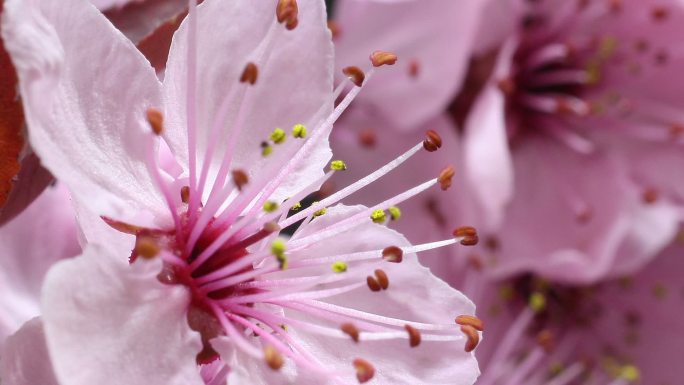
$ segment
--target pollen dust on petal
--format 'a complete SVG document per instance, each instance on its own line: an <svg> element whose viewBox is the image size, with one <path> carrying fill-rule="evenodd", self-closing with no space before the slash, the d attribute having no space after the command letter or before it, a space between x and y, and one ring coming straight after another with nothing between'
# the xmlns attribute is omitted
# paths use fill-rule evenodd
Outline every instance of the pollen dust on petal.
<svg viewBox="0 0 684 385"><path fill-rule="evenodd" d="M24 120L21 103L18 99L17 91L17 78L15 70L1 40L0 41L0 209L5 204L12 188L12 183L13 179L18 173L20 169L19 155L24 145L24 141L21 132ZM2 13L3 2L0 1L0 16Z"/></svg>

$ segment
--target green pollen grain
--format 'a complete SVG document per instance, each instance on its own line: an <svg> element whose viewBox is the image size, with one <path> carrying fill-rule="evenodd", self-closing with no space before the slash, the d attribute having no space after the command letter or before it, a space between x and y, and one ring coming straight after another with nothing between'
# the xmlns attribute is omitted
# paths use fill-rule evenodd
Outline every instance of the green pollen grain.
<svg viewBox="0 0 684 385"><path fill-rule="evenodd" d="M342 261L335 261L331 266L332 270L336 273L342 273L347 271L348 267L347 263L346 263Z"/></svg>
<svg viewBox="0 0 684 385"><path fill-rule="evenodd" d="M396 206L392 206L388 208L388 210L390 215L390 219L393 221L396 221L400 219L402 214L400 208Z"/></svg>
<svg viewBox="0 0 684 385"><path fill-rule="evenodd" d="M307 134L307 130L305 126L302 124L296 124L295 126L294 124L292 131L293 137L298 138L305 138Z"/></svg>

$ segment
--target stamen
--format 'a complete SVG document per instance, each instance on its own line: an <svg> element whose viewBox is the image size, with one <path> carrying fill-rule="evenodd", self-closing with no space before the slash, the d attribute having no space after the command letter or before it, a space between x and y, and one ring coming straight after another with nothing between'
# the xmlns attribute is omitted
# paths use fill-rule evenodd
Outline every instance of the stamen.
<svg viewBox="0 0 684 385"><path fill-rule="evenodd" d="M347 271L348 269L348 264L342 261L337 261L333 263L331 267L334 273L342 273Z"/></svg>
<svg viewBox="0 0 684 385"><path fill-rule="evenodd" d="M354 324L350 323L345 323L340 326L341 331L350 336L354 342L358 343L360 333L358 329Z"/></svg>
<svg viewBox="0 0 684 385"><path fill-rule="evenodd" d="M342 171L347 170L347 166L345 162L341 160L333 160L330 164L330 168L333 170L338 171Z"/></svg>
<svg viewBox="0 0 684 385"><path fill-rule="evenodd" d="M477 317L472 315L459 315L455 320L456 323L462 326L470 326L474 328L479 331L484 331L484 326L483 321Z"/></svg>
<svg viewBox="0 0 684 385"><path fill-rule="evenodd" d="M293 137L298 138L305 138L307 134L307 130L305 125L301 124L296 124L293 126L292 133Z"/></svg>
<svg viewBox="0 0 684 385"><path fill-rule="evenodd" d="M382 224L386 221L386 216L385 211L381 209L376 209L378 210L374 210L371 214L370 217L373 222L377 224Z"/></svg>
<svg viewBox="0 0 684 385"><path fill-rule="evenodd" d="M271 133L270 138L275 144L281 144L285 141L287 136L285 131L283 129L279 128L275 128L273 132Z"/></svg>
<svg viewBox="0 0 684 385"><path fill-rule="evenodd" d="M286 29L291 30L297 27L298 21L298 6L296 0L279 0L277 5L276 12L277 20L280 24L285 23Z"/></svg>
<svg viewBox="0 0 684 385"><path fill-rule="evenodd" d="M331 33L332 37L333 41L334 40L338 37L339 37L340 31L340 27L338 23L337 23L333 20L328 20L327 22L327 26Z"/></svg>
<svg viewBox="0 0 684 385"><path fill-rule="evenodd" d="M440 172L438 179L438 181L440 184L441 189L444 191L448 190L449 188L452 184L452 179L455 174L455 170L454 170L453 166L448 166Z"/></svg>
<svg viewBox="0 0 684 385"><path fill-rule="evenodd" d="M151 259L157 256L160 252L160 248L156 242L152 237L140 236L136 238L135 253L139 256L145 259Z"/></svg>
<svg viewBox="0 0 684 385"><path fill-rule="evenodd" d="M248 175L245 171L238 169L232 171L232 177L234 185L236 186L239 191L242 191L242 189L249 181Z"/></svg>
<svg viewBox="0 0 684 385"><path fill-rule="evenodd" d="M365 79L365 73L358 67L354 66L345 67L342 71L346 76L348 76L352 83L354 83L358 87L362 86Z"/></svg>
<svg viewBox="0 0 684 385"><path fill-rule="evenodd" d="M405 328L409 336L409 341L410 347L416 347L420 344L421 340L421 335L419 331L415 328L410 325L405 325Z"/></svg>
<svg viewBox="0 0 684 385"><path fill-rule="evenodd" d="M271 201L266 201L263 205L263 210L267 213L271 213L275 211L279 208L279 204L277 202Z"/></svg>
<svg viewBox="0 0 684 385"><path fill-rule="evenodd" d="M186 204L189 202L190 196L190 190L189 186L183 186L180 191L181 201Z"/></svg>
<svg viewBox="0 0 684 385"><path fill-rule="evenodd" d="M471 352L476 348L479 343L479 339L480 339L478 331L472 326L468 325L463 325L460 329L467 338L467 340L464 348L465 352Z"/></svg>
<svg viewBox="0 0 684 385"><path fill-rule="evenodd" d="M418 60L414 59L409 64L409 75L413 78L415 78L419 75L420 71L420 64Z"/></svg>
<svg viewBox="0 0 684 385"><path fill-rule="evenodd" d="M396 55L393 53L385 51L375 51L370 55L370 59L374 67L379 67L385 65L394 65L398 59Z"/></svg>
<svg viewBox="0 0 684 385"><path fill-rule="evenodd" d="M284 364L284 360L281 354L272 346L269 345L264 348L264 359L269 367L273 370L276 371L280 370Z"/></svg>
<svg viewBox="0 0 684 385"><path fill-rule="evenodd" d="M403 259L403 253L402 249L396 246L390 246L382 250L382 257L384 261L395 263L401 263Z"/></svg>
<svg viewBox="0 0 684 385"><path fill-rule="evenodd" d="M154 134L158 136L162 134L163 130L163 117L162 112L155 108L148 108L146 112L146 117L148 122L151 127Z"/></svg>
<svg viewBox="0 0 684 385"><path fill-rule="evenodd" d="M387 290L389 286L389 279L387 275L384 271L380 269L376 269L374 272L377 279L377 281L382 290Z"/></svg>
<svg viewBox="0 0 684 385"><path fill-rule="evenodd" d="M383 289L382 288L379 282L372 276L368 276L367 279L367 284L370 290L374 292L378 292Z"/></svg>
<svg viewBox="0 0 684 385"><path fill-rule="evenodd" d="M388 208L388 211L390 215L390 219L393 221L396 221L400 219L402 214L400 208L396 206L392 206Z"/></svg>
<svg viewBox="0 0 684 385"><path fill-rule="evenodd" d="M356 358L353 362L356 371L356 375L359 383L363 383L367 382L372 379L375 373L375 369L369 362L365 360L360 358Z"/></svg>
<svg viewBox="0 0 684 385"><path fill-rule="evenodd" d="M250 83L248 84L253 85L256 83L258 75L258 68L255 63L249 61L245 67L241 75L240 80L241 83Z"/></svg>
<svg viewBox="0 0 684 385"><path fill-rule="evenodd" d="M429 152L433 152L438 150L442 145L442 139L436 131L432 130L428 130L426 133L426 137L423 143L423 148Z"/></svg>
<svg viewBox="0 0 684 385"><path fill-rule="evenodd" d="M467 246L473 246L479 244L479 237L475 228L470 226L464 226L458 228L453 231L453 236L460 239L460 244Z"/></svg>

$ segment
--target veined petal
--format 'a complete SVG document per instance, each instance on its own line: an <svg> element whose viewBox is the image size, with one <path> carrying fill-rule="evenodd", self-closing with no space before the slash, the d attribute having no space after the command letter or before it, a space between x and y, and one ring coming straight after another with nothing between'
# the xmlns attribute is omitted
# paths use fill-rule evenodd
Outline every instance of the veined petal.
<svg viewBox="0 0 684 385"><path fill-rule="evenodd" d="M224 162L224 151L232 151L231 169L239 168L245 170L253 182L272 178L275 172L289 160L292 148L302 146L303 140L291 137L292 126L300 123L306 125L310 136L319 121L326 118L332 110L332 45L329 31L326 26L324 3L316 0L299 1L299 25L290 31L275 21L276 0L260 1L239 0L235 1L206 1L197 8L197 75L196 88L197 122L189 128L197 134L196 148L198 169L202 166L209 145L214 147L208 181L211 182L218 169ZM164 82L164 94L168 126L165 137L176 157L188 170L188 135L186 103L189 92L187 81L188 22L187 18L174 36ZM272 199L290 196L299 187L323 175L323 168L331 155L324 135L312 156L286 179ZM281 144L273 144L273 151L267 158L262 155L261 143L267 141L275 128L282 128L289 137ZM247 63L255 63L258 73L256 82L253 86L239 81ZM212 126L220 124L218 136L212 137ZM231 136L238 141L232 146L228 146Z"/></svg>
<svg viewBox="0 0 684 385"><path fill-rule="evenodd" d="M124 220L144 210L156 214L164 212L164 205L142 161L152 148L146 136L150 136L144 112L148 108L160 105L160 86L149 64L128 39L116 30L97 9L84 0L68 0L56 2L47 0L22 1L10 0L5 3L2 25L2 34L20 78L20 90L24 103L31 144L45 166L71 189L74 198L95 212Z"/></svg>
<svg viewBox="0 0 684 385"><path fill-rule="evenodd" d="M200 335L190 330L187 321L187 309L190 299L190 293L183 287L163 285L156 278L162 267L161 260L147 261L142 260L130 265L107 249L96 245L88 245L81 257L58 264L49 272L44 286L42 303L47 343L57 377L61 385L83 385L97 383L107 383L113 379L122 384L158 385L180 385L203 384L195 364L195 355L201 350Z"/></svg>

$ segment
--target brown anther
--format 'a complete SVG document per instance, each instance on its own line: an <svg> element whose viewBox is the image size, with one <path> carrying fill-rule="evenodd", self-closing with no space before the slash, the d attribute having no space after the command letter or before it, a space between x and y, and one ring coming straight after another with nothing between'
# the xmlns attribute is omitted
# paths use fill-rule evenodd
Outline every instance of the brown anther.
<svg viewBox="0 0 684 385"><path fill-rule="evenodd" d="M387 275L384 271L380 269L376 269L374 272L377 279L377 281L382 290L387 290L389 286L389 279Z"/></svg>
<svg viewBox="0 0 684 385"><path fill-rule="evenodd" d="M374 148L377 142L377 137L374 130L369 128L370 129L365 129L359 132L358 137L359 143L362 147L369 148Z"/></svg>
<svg viewBox="0 0 684 385"><path fill-rule="evenodd" d="M586 207L576 213L576 217L577 221L581 224L585 224L589 222L593 217L593 211L590 207Z"/></svg>
<svg viewBox="0 0 684 385"><path fill-rule="evenodd" d="M288 18L294 11L296 18L298 11L298 5L296 0L278 0L276 11L277 21L280 23L286 22Z"/></svg>
<svg viewBox="0 0 684 385"><path fill-rule="evenodd" d="M454 319L456 323L462 326L470 326L479 331L484 331L484 324L482 320L477 317L473 315L460 315Z"/></svg>
<svg viewBox="0 0 684 385"><path fill-rule="evenodd" d="M432 130L428 130L425 135L426 136L423 142L423 146L426 151L431 152L437 151L442 145L442 140L440 136L436 131Z"/></svg>
<svg viewBox="0 0 684 385"><path fill-rule="evenodd" d="M475 236L477 235L477 231L474 227L470 226L463 226L456 228L452 233L454 237L462 237Z"/></svg>
<svg viewBox="0 0 684 385"><path fill-rule="evenodd" d="M479 237L475 228L470 226L463 226L456 229L452 233L454 237L458 238L462 238L459 243L465 246L473 246L479 243Z"/></svg>
<svg viewBox="0 0 684 385"><path fill-rule="evenodd" d="M440 184L441 189L444 191L448 190L449 188L452 184L452 179L455 174L455 170L452 166L448 166L441 171L438 178L438 181Z"/></svg>
<svg viewBox="0 0 684 385"><path fill-rule="evenodd" d="M145 259L151 259L158 255L160 251L160 248L154 239L150 237L141 236L136 238L135 251L137 255Z"/></svg>
<svg viewBox="0 0 684 385"><path fill-rule="evenodd" d="M412 78L416 78L419 75L420 71L420 63L415 59L409 63L409 67L408 70L409 74Z"/></svg>
<svg viewBox="0 0 684 385"><path fill-rule="evenodd" d="M155 135L161 135L163 131L163 117L162 112L155 108L148 108L146 112L146 116L147 120Z"/></svg>
<svg viewBox="0 0 684 385"><path fill-rule="evenodd" d="M403 259L403 250L396 246L389 246L382 250L382 257L384 261L395 263L401 263Z"/></svg>
<svg viewBox="0 0 684 385"><path fill-rule="evenodd" d="M264 358L267 364L272 370L276 371L281 369L284 364L284 360L282 356L274 347L270 346L266 346L263 351L264 353Z"/></svg>
<svg viewBox="0 0 684 385"><path fill-rule="evenodd" d="M654 21L659 22L664 21L669 15L668 9L662 6L656 6L651 9L651 15Z"/></svg>
<svg viewBox="0 0 684 385"><path fill-rule="evenodd" d="M382 290L382 288L379 282L372 276L367 276L367 284L370 290L374 292L378 292L378 291Z"/></svg>
<svg viewBox="0 0 684 385"><path fill-rule="evenodd" d="M474 246L478 244L479 242L479 236L477 235L473 236L469 236L465 237L459 242L461 245L468 246Z"/></svg>
<svg viewBox="0 0 684 385"><path fill-rule="evenodd" d="M460 328L461 330L467 338L467 340L464 348L465 352L471 352L478 346L480 337L478 331L473 327L469 325L465 325Z"/></svg>
<svg viewBox="0 0 684 385"><path fill-rule="evenodd" d="M252 85L256 83L258 75L258 68L255 63L250 62L246 64L246 65L241 75L240 80L241 83L248 83Z"/></svg>
<svg viewBox="0 0 684 385"><path fill-rule="evenodd" d="M396 55L393 53L385 51L375 51L370 55L370 59L374 67L379 67L383 65L394 65L398 59Z"/></svg>
<svg viewBox="0 0 684 385"><path fill-rule="evenodd" d="M419 331L415 328L410 325L406 324L408 325L405 325L405 329L407 332L409 336L409 341L410 347L417 347L421 342L421 335Z"/></svg>
<svg viewBox="0 0 684 385"><path fill-rule="evenodd" d="M570 115L575 113L575 112L570 106L566 99L561 97L559 97L555 99L556 106L555 107L555 111L557 114L564 115Z"/></svg>
<svg viewBox="0 0 684 385"><path fill-rule="evenodd" d="M642 199L644 203L648 204L652 204L656 202L659 198L659 191L653 188L648 188L642 192Z"/></svg>
<svg viewBox="0 0 684 385"><path fill-rule="evenodd" d="M553 333L546 329L539 332L536 337L538 345L542 347L547 353L551 352L555 346L555 339Z"/></svg>
<svg viewBox="0 0 684 385"><path fill-rule="evenodd" d="M468 266L475 270L479 272L483 270L484 266L484 263L480 257L476 255L471 255L467 257L467 260Z"/></svg>
<svg viewBox="0 0 684 385"><path fill-rule="evenodd" d="M340 326L341 331L350 336L351 338L354 342L358 342L360 333L358 329L354 324L350 323L345 323Z"/></svg>
<svg viewBox="0 0 684 385"><path fill-rule="evenodd" d="M500 90L507 96L512 96L516 89L516 85L513 79L509 78L506 78L498 80L497 85Z"/></svg>
<svg viewBox="0 0 684 385"><path fill-rule="evenodd" d="M189 202L190 194L190 190L189 186L182 186L180 192L181 200L182 202L187 204Z"/></svg>
<svg viewBox="0 0 684 385"><path fill-rule="evenodd" d="M671 138L673 139L677 139L681 137L684 132L684 124L678 123L673 123L669 128L669 133Z"/></svg>
<svg viewBox="0 0 684 385"><path fill-rule="evenodd" d="M233 182L240 192L241 190L242 192L242 188L247 184L249 180L248 176L246 172L240 169L237 169L232 171L232 176Z"/></svg>
<svg viewBox="0 0 684 385"><path fill-rule="evenodd" d="M328 20L327 22L327 26L331 33L332 37L333 40L339 37L341 30L341 29L338 23L333 20Z"/></svg>
<svg viewBox="0 0 684 385"><path fill-rule="evenodd" d="M359 67L353 66L347 66L342 71L357 87L361 87L365 79L365 74Z"/></svg>
<svg viewBox="0 0 684 385"><path fill-rule="evenodd" d="M356 376L359 383L363 383L367 382L373 378L375 373L375 369L372 364L365 360L360 358L353 359L353 364L356 371Z"/></svg>
<svg viewBox="0 0 684 385"><path fill-rule="evenodd" d="M615 13L621 11L622 7L622 0L609 0L608 3L610 10Z"/></svg>
<svg viewBox="0 0 684 385"><path fill-rule="evenodd" d="M298 6L296 0L279 0L277 6L276 11L277 19L280 24L285 23L286 29L291 30L295 28L298 24Z"/></svg>

